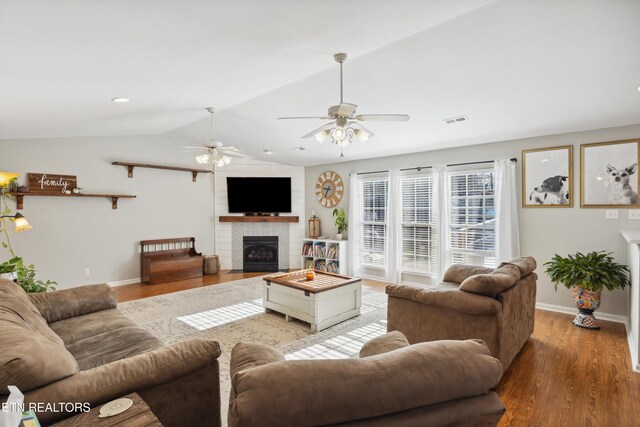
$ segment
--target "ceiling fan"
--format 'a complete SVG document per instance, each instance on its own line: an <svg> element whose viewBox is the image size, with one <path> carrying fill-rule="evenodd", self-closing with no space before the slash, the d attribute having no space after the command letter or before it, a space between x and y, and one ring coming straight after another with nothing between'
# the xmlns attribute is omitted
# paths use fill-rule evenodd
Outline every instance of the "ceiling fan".
<svg viewBox="0 0 640 427"><path fill-rule="evenodd" d="M334 60L340 64L340 104L329 107L327 116L315 117L279 117L278 120L287 119L310 119L333 120L321 126L302 137L305 138L315 137L316 141L322 143L329 139L341 148L341 153L340 157L344 157L342 149L350 144L354 138L362 142L366 142L369 138L373 136L373 133L363 126L360 122L369 121L409 121L409 116L405 114L356 114L357 105L343 102L343 64L347 57L347 53L338 53L334 55Z"/></svg>
<svg viewBox="0 0 640 427"><path fill-rule="evenodd" d="M211 132L210 141L202 147L182 147L194 151L205 151L205 153L196 156L196 161L200 164L207 164L213 170L215 166L222 167L229 164L233 157L238 157L249 158L250 156L240 153L238 148L234 146L226 146L221 142L214 139L214 117L215 109L212 107L208 107L207 110L210 114L211 122Z"/></svg>

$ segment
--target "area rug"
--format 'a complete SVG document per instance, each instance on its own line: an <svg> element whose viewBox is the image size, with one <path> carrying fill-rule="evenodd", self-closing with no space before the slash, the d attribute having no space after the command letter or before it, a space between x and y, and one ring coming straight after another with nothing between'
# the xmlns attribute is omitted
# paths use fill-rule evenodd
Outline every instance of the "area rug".
<svg viewBox="0 0 640 427"><path fill-rule="evenodd" d="M220 343L223 352L220 358L222 409L223 425L226 425L230 385L229 372L229 358L232 348L239 342L256 342L274 346L284 353L287 359L328 359L355 357L365 342L386 332L386 294L363 287L361 315L317 333L311 333L308 323L296 321L286 323L283 315L273 312L265 314L262 302L262 277L247 279L128 302L119 305L120 310L159 338L169 344L197 337L212 339Z"/></svg>

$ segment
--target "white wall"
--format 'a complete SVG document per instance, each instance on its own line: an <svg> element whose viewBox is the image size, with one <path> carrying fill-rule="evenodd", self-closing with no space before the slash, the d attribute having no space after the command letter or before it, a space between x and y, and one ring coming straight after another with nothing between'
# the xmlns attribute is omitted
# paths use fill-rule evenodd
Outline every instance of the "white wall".
<svg viewBox="0 0 640 427"><path fill-rule="evenodd" d="M60 289L90 283L110 282L139 278L139 240L192 236L196 238L196 249L204 253L213 253L213 175L199 175L196 183L192 182L191 173L137 168L132 179L128 179L126 167L110 165L112 161L127 161L199 167L194 161L194 154L185 152L180 146L194 145L169 136L122 136L115 137L58 138L29 140L0 140L0 170L20 173L19 183L26 183L26 174L30 172L78 175L78 185L87 192L132 194L137 195L137 199L120 199L117 211L111 209L111 199L89 199L46 197L25 197L23 213L34 227L30 231L10 234L15 251L37 267L39 278L57 280ZM0 260L8 259L8 252L0 248ZM90 277L84 277L83 268L90 268ZM9 201L10 208L15 210L15 202Z"/></svg>
<svg viewBox="0 0 640 427"><path fill-rule="evenodd" d="M339 173L346 182L345 196L338 206L348 211L349 190L348 181L350 173L442 164L490 160L515 157L521 159L521 150L574 144L574 207L570 209L519 209L521 248L522 254L534 256L538 262L538 302L548 304L572 307L570 291L562 288L555 292L541 265L557 253L564 255L578 251L604 250L614 252L617 262L627 263L627 246L620 234L621 229L640 230L640 221L627 220L627 210L620 209L620 220L605 220L604 209L579 209L580 144L636 138L640 137L640 125L623 127L500 142L404 155L310 167L306 168L306 217L310 216L313 209L321 217L323 234L330 235L336 232L330 209L323 208L313 196L315 181L320 173L329 170ZM629 298L627 290L604 293L600 312L625 316L628 312ZM384 144L386 141L370 141L376 144ZM349 152L347 147L345 154L348 159ZM522 166L519 160L518 169Z"/></svg>
<svg viewBox="0 0 640 427"><path fill-rule="evenodd" d="M289 223L290 252L289 257L289 268L300 268L301 260L301 243L304 236L305 214L305 169L302 167L272 163L251 159L234 159L231 164L217 170L216 177L216 218L222 215L229 215L228 210L226 177L291 177L292 196L292 213L287 215L296 215L300 217L300 223ZM232 269L232 223L216 223L217 250L220 257L221 269Z"/></svg>

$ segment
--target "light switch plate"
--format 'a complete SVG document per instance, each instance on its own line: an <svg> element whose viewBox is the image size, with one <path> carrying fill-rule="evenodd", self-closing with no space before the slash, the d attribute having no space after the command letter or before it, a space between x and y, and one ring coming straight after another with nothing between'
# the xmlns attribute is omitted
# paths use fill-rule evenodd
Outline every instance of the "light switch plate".
<svg viewBox="0 0 640 427"><path fill-rule="evenodd" d="M619 219L619 211L616 209L607 209L605 213L605 218L607 219L611 219L611 220L615 219L615 220Z"/></svg>
<svg viewBox="0 0 640 427"><path fill-rule="evenodd" d="M628 218L631 220L640 220L640 209L630 209L628 212Z"/></svg>

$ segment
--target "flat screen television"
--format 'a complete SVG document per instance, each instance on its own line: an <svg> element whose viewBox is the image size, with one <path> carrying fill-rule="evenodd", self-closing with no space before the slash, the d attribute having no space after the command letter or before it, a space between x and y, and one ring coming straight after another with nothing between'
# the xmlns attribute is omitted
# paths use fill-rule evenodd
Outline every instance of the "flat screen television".
<svg viewBox="0 0 640 427"><path fill-rule="evenodd" d="M227 185L228 207L230 213L289 213L292 211L291 202L291 178L285 177L227 177Z"/></svg>

